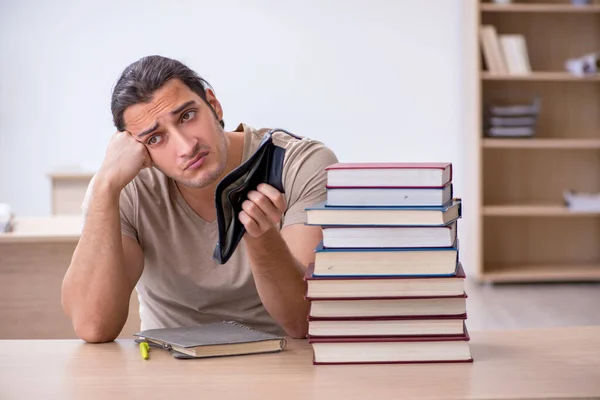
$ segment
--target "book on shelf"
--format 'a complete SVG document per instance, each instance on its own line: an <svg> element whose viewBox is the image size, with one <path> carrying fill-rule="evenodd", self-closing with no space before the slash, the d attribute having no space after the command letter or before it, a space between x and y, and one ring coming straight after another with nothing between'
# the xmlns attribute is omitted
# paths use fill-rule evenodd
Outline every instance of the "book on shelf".
<svg viewBox="0 0 600 400"><path fill-rule="evenodd" d="M326 167L328 188L343 187L347 188L370 187L381 188L385 187L400 188L444 188L452 179L452 165L448 163L411 163L389 162L387 163L337 163Z"/></svg>
<svg viewBox="0 0 600 400"><path fill-rule="evenodd" d="M505 75L508 73L508 69L500 43L496 27L492 25L487 24L480 26L479 37L480 45L485 63L489 72L495 75Z"/></svg>
<svg viewBox="0 0 600 400"><path fill-rule="evenodd" d="M491 127L487 129L487 136L493 137L517 138L522 137L532 137L535 132L535 128L531 127Z"/></svg>
<svg viewBox="0 0 600 400"><path fill-rule="evenodd" d="M500 127L513 127L530 126L534 126L537 122L535 117L527 116L519 116L517 117L490 117L489 122L491 126Z"/></svg>
<svg viewBox="0 0 600 400"><path fill-rule="evenodd" d="M465 325L461 335L419 336L408 336L386 337L377 336L362 338L327 337L309 338L308 342L313 346L314 358L313 363L317 365L322 364L351 364L406 363L463 362L473 362L469 343L470 337Z"/></svg>
<svg viewBox="0 0 600 400"><path fill-rule="evenodd" d="M500 34L495 26L490 24L481 25L479 36L480 46L486 67L490 74L497 75L526 75L532 72L525 36L521 34Z"/></svg>
<svg viewBox="0 0 600 400"><path fill-rule="evenodd" d="M486 136L491 137L510 137L514 138L523 137L530 137L534 136L536 129L538 117L541 106L541 100L539 94L534 94L531 99L527 101L514 99L510 102L505 98L501 100L499 94L497 98L486 103L484 111L483 127ZM510 93L504 93L505 97Z"/></svg>
<svg viewBox="0 0 600 400"><path fill-rule="evenodd" d="M531 73L531 67L526 45L526 41L524 36L520 34L500 34L499 39L509 75L523 75Z"/></svg>
<svg viewBox="0 0 600 400"><path fill-rule="evenodd" d="M488 102L485 106L486 116L489 119L497 117L504 117L515 118L524 117L537 119L541 108L541 98L538 94L534 94L531 99L525 100L521 99L517 101L510 102L505 99ZM528 125L531 120L527 120L528 123L519 125Z"/></svg>

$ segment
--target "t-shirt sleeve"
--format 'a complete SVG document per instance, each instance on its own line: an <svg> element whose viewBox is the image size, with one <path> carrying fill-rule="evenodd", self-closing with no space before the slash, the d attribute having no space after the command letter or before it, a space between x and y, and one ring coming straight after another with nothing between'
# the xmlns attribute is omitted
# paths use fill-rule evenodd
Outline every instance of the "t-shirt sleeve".
<svg viewBox="0 0 600 400"><path fill-rule="evenodd" d="M282 227L294 224L302 224L306 223L306 208L326 200L326 187L327 177L325 168L330 165L339 162L334 152L320 142L315 142L305 146L300 150L295 150L286 156L291 157L284 171L284 181L285 195L287 203L287 211L284 213Z"/></svg>
<svg viewBox="0 0 600 400"><path fill-rule="evenodd" d="M136 212L133 182L124 187L126 188L121 191L119 202L121 231L122 235L128 236L139 242L136 227L136 217L135 219ZM86 219L93 191L96 175L94 175L91 180L86 191L81 207L82 211L84 224Z"/></svg>

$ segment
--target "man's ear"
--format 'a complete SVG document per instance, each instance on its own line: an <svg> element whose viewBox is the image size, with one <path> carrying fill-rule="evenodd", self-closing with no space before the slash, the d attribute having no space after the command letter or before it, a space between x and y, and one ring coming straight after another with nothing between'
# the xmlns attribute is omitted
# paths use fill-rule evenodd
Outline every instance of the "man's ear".
<svg viewBox="0 0 600 400"><path fill-rule="evenodd" d="M212 108L217 118L221 123L222 125L223 115L223 111L222 107L220 103L217 99L213 91L210 88L205 90L207 101Z"/></svg>

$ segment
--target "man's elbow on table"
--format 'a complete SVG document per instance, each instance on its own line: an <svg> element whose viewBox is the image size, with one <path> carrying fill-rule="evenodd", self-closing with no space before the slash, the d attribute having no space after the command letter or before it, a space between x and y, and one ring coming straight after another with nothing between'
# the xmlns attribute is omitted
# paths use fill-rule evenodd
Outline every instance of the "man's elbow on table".
<svg viewBox="0 0 600 400"><path fill-rule="evenodd" d="M287 335L294 339L306 339L308 332L308 322L305 318L305 320L300 320L295 323L288 326L284 326L284 330L286 331Z"/></svg>
<svg viewBox="0 0 600 400"><path fill-rule="evenodd" d="M78 337L88 343L104 343L113 341L117 338L119 331L116 332L105 324L99 323L92 320L87 320L79 321L73 320L73 327L75 332Z"/></svg>
<svg viewBox="0 0 600 400"><path fill-rule="evenodd" d="M64 285L63 286L61 302L63 310L70 320L75 333L77 337L89 343L101 343L113 341L118 336L120 329L115 333L115 329L107 322L107 318L99 316L93 316L95 313L87 309L78 308L72 304L72 299L68 302Z"/></svg>

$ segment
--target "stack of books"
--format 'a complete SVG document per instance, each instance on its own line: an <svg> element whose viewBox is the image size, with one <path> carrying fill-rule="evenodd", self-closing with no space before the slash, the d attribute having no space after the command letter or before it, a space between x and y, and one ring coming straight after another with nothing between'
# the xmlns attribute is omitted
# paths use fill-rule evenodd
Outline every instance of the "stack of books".
<svg viewBox="0 0 600 400"><path fill-rule="evenodd" d="M323 240L316 249L315 262L308 267L305 278L307 285L306 297L310 302L308 339L314 349L314 364L396 363L423 362L472 362L466 325L466 295L464 285L465 274L459 259L457 223L462 214L462 200L453 196L452 165L447 163L338 163L327 168L327 202L307 208L307 224L322 227Z"/></svg>
<svg viewBox="0 0 600 400"><path fill-rule="evenodd" d="M511 34L500 34L495 26L490 24L485 24L480 27L479 34L480 45L484 61L490 74L497 75L526 75L532 72L525 36L522 34L509 33Z"/></svg>
<svg viewBox="0 0 600 400"><path fill-rule="evenodd" d="M533 137L535 133L541 105L540 96L536 94L531 101L525 101L509 103L500 99L486 103L484 111L484 130L487 137L503 137L512 138Z"/></svg>

